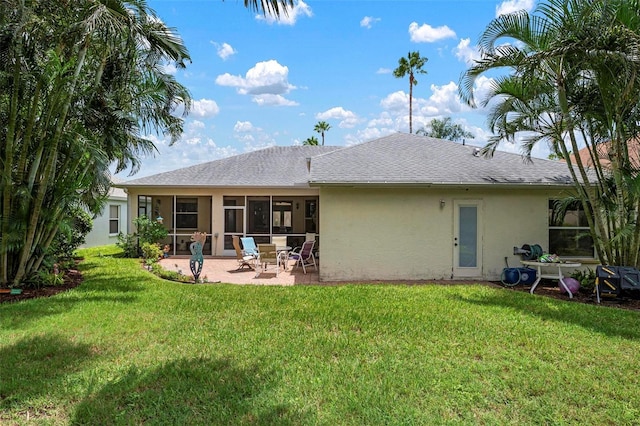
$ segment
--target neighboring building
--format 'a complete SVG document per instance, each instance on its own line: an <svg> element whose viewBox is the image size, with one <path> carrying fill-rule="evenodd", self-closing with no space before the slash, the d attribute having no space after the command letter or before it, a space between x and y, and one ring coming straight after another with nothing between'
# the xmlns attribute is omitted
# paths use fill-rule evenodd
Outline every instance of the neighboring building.
<svg viewBox="0 0 640 426"><path fill-rule="evenodd" d="M578 151L578 154L585 168L591 168L594 164L591 154L593 150L597 154L599 162L605 169L609 169L611 166L611 160L610 160L612 152L611 142L607 141L596 145L595 146L585 147ZM640 138L635 138L627 142L627 152L631 165L635 167L640 167ZM572 153L570 156L572 163L576 163L576 156Z"/></svg>
<svg viewBox="0 0 640 426"><path fill-rule="evenodd" d="M110 192L102 214L93 219L93 226L92 231L88 233L85 239L85 243L81 247L92 247L102 245L116 244L118 233L121 232L126 234L128 221L127 195L125 191L121 188L112 187Z"/></svg>
<svg viewBox="0 0 640 426"><path fill-rule="evenodd" d="M188 254L189 237L196 229L209 235L204 250L206 255L235 256L232 235L253 236L256 242L268 242L272 236L286 235L290 246L299 245L307 232L316 232L319 247L321 280L498 279L507 259L511 265L518 265L520 258L513 254L513 248L528 244L538 244L547 249L551 235L566 235L567 247L577 244L571 237L574 228L549 227L550 200L565 197L574 188L565 163L540 159L526 164L518 154L496 152L491 160L478 155L479 148L427 137L399 133L349 147L309 146L274 147L119 184L128 190L130 211L162 218L170 233L166 242L174 254ZM593 248L581 247L570 254L593 258Z"/></svg>

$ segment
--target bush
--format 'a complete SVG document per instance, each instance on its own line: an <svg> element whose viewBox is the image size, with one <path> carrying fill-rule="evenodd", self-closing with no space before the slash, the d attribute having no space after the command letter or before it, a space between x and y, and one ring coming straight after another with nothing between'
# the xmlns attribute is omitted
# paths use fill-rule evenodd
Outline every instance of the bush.
<svg viewBox="0 0 640 426"><path fill-rule="evenodd" d="M91 216L87 212L80 208L73 208L60 224L59 229L48 251L48 252L57 262L71 259L76 249L85 242L86 235L90 232L93 227L93 222Z"/></svg>
<svg viewBox="0 0 640 426"><path fill-rule="evenodd" d="M155 244L159 243L168 236L168 231L162 224L157 221L149 219L146 215L142 215L133 220L134 225L136 226L139 244L150 243Z"/></svg>
<svg viewBox="0 0 640 426"><path fill-rule="evenodd" d="M163 254L163 252L159 244L155 243L150 243L146 242L142 244L141 248L146 265L156 264Z"/></svg>
<svg viewBox="0 0 640 426"><path fill-rule="evenodd" d="M193 280L193 278L176 271L172 271L164 269L158 263L154 263L151 267L150 271L157 276L164 279L172 281L187 283L191 283Z"/></svg>
<svg viewBox="0 0 640 426"><path fill-rule="evenodd" d="M142 215L133 220L135 226L138 232L130 234L119 234L116 245L122 249L124 257L133 258L142 255L147 258L141 250L142 246L146 244L158 244L168 236L168 230L159 222L150 219L146 216Z"/></svg>
<svg viewBox="0 0 640 426"><path fill-rule="evenodd" d="M571 275L571 277L579 281L582 289L588 292L592 292L595 288L596 274L594 270L588 268L584 271L578 270L574 271Z"/></svg>
<svg viewBox="0 0 640 426"><path fill-rule="evenodd" d="M119 233L117 239L116 245L123 250L123 256L129 258L134 258L139 256L139 252L138 247L137 238L135 234L127 234Z"/></svg>

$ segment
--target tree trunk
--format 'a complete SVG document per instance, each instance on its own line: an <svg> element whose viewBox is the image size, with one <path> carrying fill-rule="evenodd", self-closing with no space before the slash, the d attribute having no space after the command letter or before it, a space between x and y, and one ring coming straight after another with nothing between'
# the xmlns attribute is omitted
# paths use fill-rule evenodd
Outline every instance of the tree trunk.
<svg viewBox="0 0 640 426"><path fill-rule="evenodd" d="M409 75L410 88L409 93L409 133L412 134L412 90L414 81L414 77L412 72Z"/></svg>

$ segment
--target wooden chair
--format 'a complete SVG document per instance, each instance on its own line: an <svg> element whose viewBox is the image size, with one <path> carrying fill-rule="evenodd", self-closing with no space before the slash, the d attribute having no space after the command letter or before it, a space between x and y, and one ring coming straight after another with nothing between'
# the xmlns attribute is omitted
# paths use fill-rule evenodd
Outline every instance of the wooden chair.
<svg viewBox="0 0 640 426"><path fill-rule="evenodd" d="M240 240L237 235L233 235L232 238L234 249L235 249L238 263L238 267L237 270L242 270L246 265L250 269L254 269L256 257L255 255L249 255L244 253L240 246Z"/></svg>

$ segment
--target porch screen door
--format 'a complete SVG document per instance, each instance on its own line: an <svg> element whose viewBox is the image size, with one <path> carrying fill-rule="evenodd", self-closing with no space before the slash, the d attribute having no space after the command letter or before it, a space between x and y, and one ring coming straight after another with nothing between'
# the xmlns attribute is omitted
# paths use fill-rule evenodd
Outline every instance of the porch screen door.
<svg viewBox="0 0 640 426"><path fill-rule="evenodd" d="M232 238L235 234L239 237L244 237L245 233L245 206L224 206L224 246L223 255L235 255L235 251Z"/></svg>
<svg viewBox="0 0 640 426"><path fill-rule="evenodd" d="M453 256L454 263L453 268L453 278L478 277L482 277L482 244L481 225L482 221L481 212L481 201L477 200L456 200L454 203L454 242L453 247L454 251Z"/></svg>

